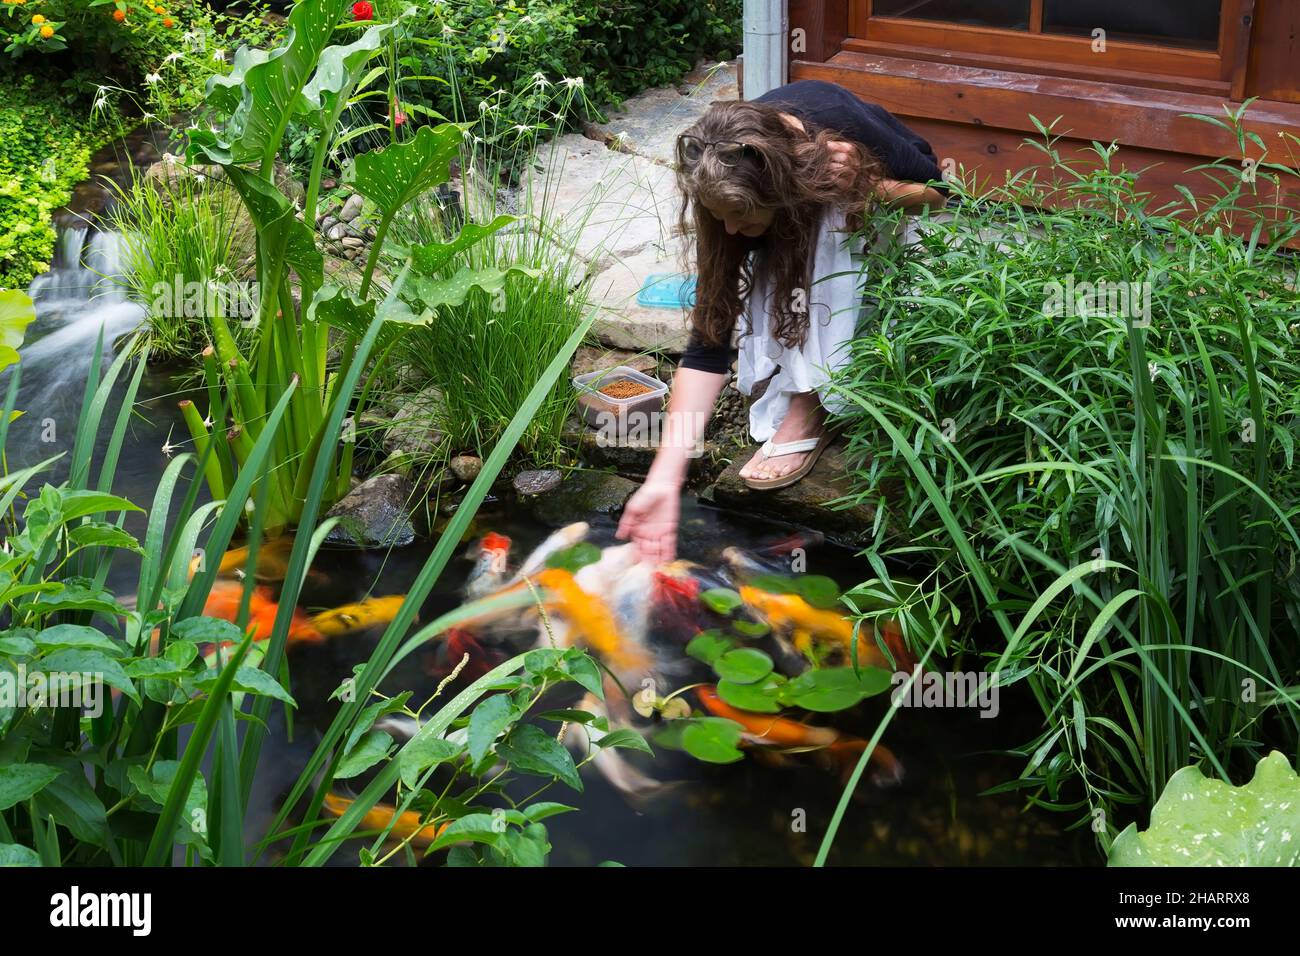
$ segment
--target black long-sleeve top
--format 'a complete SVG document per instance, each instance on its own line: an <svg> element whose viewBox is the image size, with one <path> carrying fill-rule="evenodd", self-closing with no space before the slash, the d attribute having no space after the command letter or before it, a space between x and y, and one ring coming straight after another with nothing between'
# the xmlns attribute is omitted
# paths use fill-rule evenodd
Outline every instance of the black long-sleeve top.
<svg viewBox="0 0 1300 956"><path fill-rule="evenodd" d="M753 100L778 106L785 112L797 116L811 133L820 128L835 130L846 138L865 146L881 161L891 179L918 182L934 182L937 190L947 192L941 184L942 175L935 154L928 143L881 106L864 102L847 89L830 82L819 80L801 80L774 89ZM724 374L729 370L735 350L729 346L708 346L702 343L697 332L693 330L679 367Z"/></svg>

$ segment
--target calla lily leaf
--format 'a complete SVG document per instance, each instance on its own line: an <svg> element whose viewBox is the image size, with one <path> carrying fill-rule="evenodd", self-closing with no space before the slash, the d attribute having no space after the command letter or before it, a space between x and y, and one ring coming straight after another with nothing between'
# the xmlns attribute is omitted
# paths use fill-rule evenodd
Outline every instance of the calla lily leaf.
<svg viewBox="0 0 1300 956"><path fill-rule="evenodd" d="M1111 845L1108 866L1262 866L1275 867L1300 865L1300 778L1282 753L1275 750L1259 761L1252 781L1238 788L1218 779L1206 778L1197 767L1183 767L1170 778L1152 811L1150 827L1141 832L1131 823Z"/></svg>
<svg viewBox="0 0 1300 956"><path fill-rule="evenodd" d="M399 210L429 189L450 179L450 162L457 156L467 124L441 124L435 127L422 126L410 140L356 156L345 178L356 191L376 204L386 218L391 218Z"/></svg>
<svg viewBox="0 0 1300 956"><path fill-rule="evenodd" d="M288 18L287 43L267 53L243 47L236 54L231 73L209 79L206 97L209 105L229 114L231 118L224 135L230 163L258 162L269 165L279 151L290 117L301 108L302 95L348 6L347 0L317 0L293 5Z"/></svg>

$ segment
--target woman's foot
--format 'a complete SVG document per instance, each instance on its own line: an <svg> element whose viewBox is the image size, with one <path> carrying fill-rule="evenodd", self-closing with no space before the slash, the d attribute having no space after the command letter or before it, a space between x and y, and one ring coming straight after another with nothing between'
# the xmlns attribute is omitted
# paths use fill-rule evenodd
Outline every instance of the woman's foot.
<svg viewBox="0 0 1300 956"><path fill-rule="evenodd" d="M790 442L816 437L822 434L826 413L815 392L792 394L787 413L772 439L773 444ZM740 478L764 480L779 478L797 470L813 452L798 453L765 459L761 449L739 472Z"/></svg>

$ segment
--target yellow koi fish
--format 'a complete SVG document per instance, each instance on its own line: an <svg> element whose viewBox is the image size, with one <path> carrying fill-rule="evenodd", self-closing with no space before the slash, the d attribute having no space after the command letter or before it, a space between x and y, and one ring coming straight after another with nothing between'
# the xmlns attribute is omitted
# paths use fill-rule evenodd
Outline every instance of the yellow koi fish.
<svg viewBox="0 0 1300 956"><path fill-rule="evenodd" d="M334 637L386 624L392 621L405 599L405 595L391 595L380 597L372 597L322 612L310 618L311 625L322 637Z"/></svg>

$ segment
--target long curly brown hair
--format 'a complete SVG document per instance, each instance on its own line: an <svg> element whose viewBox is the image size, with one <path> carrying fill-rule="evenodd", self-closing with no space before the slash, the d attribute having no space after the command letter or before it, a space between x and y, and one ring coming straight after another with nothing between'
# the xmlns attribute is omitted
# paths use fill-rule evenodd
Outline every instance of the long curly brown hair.
<svg viewBox="0 0 1300 956"><path fill-rule="evenodd" d="M766 103L737 101L717 103L684 133L707 141L730 140L751 146L735 158L736 165L724 165L711 148L686 169L679 161L675 170L683 202L679 215L680 234L695 237L697 286L690 322L701 341L710 346L728 345L745 298L752 292L755 269L766 269L773 278L774 304L781 314L773 317L775 336L786 347L801 347L808 330L809 312L795 309L797 288L809 292L808 262L823 216L836 207L843 209L848 233L861 231L875 186L886 176L883 165L869 150L836 131L816 127L801 118L805 132L795 129L780 116L780 108ZM724 224L704 207L704 203L742 208L747 217L764 208L773 210L773 222L761 236L728 235ZM842 182L842 169L833 166L828 143L833 140L847 141L857 152L857 172L852 183Z"/></svg>

